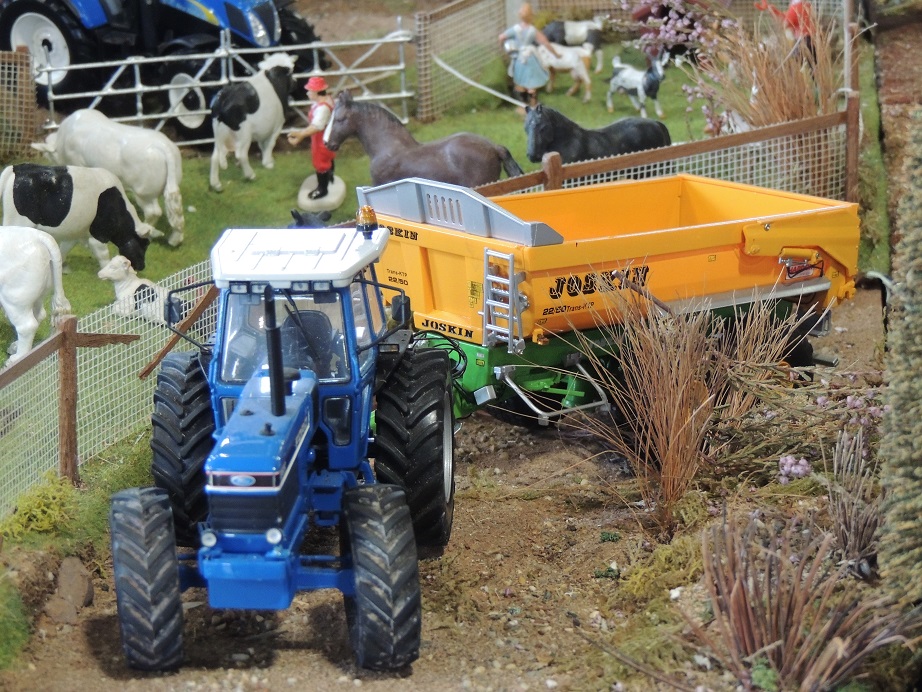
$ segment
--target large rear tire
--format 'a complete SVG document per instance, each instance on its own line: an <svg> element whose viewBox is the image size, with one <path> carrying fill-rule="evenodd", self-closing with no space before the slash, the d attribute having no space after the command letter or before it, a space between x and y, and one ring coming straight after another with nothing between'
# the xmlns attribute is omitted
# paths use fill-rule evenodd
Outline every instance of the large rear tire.
<svg viewBox="0 0 922 692"><path fill-rule="evenodd" d="M417 555L410 516L403 491L392 485L374 484L347 489L343 496L343 511L340 526L341 554L344 566L354 569L354 595L343 597L351 644L359 666L367 669L390 671L401 669L418 658L421 638L421 600Z"/></svg>
<svg viewBox="0 0 922 692"><path fill-rule="evenodd" d="M179 668L183 657L183 616L178 566L169 499L164 491L156 488L136 488L122 491L113 496L109 516L117 610L123 648L128 664L133 668L148 671L165 671Z"/></svg>
<svg viewBox="0 0 922 692"><path fill-rule="evenodd" d="M204 464L213 447L215 423L210 397L210 390L197 353L189 352L173 352L165 358L160 369L154 394L154 411L152 415L152 472L156 486L166 491L172 508L177 542L181 546L198 547L197 524L207 516Z"/></svg>
<svg viewBox="0 0 922 692"><path fill-rule="evenodd" d="M452 403L451 365L448 354L441 349L408 350L400 362L377 392L375 473L379 482L399 485L406 493L417 544L422 547L443 548L450 538L453 517L455 485L454 478L454 419Z"/></svg>
<svg viewBox="0 0 922 692"><path fill-rule="evenodd" d="M313 43L319 41L320 37L316 34L314 26L312 25L290 7L279 7L278 11L281 29L281 36L280 43L287 46ZM315 69L314 50L296 51L296 57L295 72L300 73L309 72ZM325 70L330 67L330 62L323 50L318 50L318 69Z"/></svg>
<svg viewBox="0 0 922 692"><path fill-rule="evenodd" d="M0 5L0 50L14 50L18 47L26 47L33 57L36 67L60 68L60 71L35 74L39 104L48 106L48 91L49 83L56 94L72 93L83 90L86 85L88 75L86 71L73 71L66 69L76 64L93 62L97 56L94 44L78 20L71 12L66 5L58 0L1 0Z"/></svg>

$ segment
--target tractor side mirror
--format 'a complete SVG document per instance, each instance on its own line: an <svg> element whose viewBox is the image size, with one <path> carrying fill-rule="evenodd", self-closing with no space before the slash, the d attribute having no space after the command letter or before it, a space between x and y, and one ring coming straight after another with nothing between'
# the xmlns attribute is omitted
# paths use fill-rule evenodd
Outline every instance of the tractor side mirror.
<svg viewBox="0 0 922 692"><path fill-rule="evenodd" d="M391 304L391 319L394 324L404 326L409 325L412 319L412 312L410 302L410 298L404 294L398 294L393 297Z"/></svg>

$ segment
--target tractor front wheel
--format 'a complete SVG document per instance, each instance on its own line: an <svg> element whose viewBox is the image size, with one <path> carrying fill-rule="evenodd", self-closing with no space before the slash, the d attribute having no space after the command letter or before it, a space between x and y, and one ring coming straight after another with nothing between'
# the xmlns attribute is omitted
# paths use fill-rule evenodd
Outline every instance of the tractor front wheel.
<svg viewBox="0 0 922 692"><path fill-rule="evenodd" d="M421 596L419 583L418 562L410 516L404 492L394 485L373 484L347 489L343 496L343 510L340 524L341 558L345 568L351 567L354 573L354 594L343 597L351 645L359 667L385 671L399 670L418 658L421 639Z"/></svg>
<svg viewBox="0 0 922 692"><path fill-rule="evenodd" d="M170 501L165 492L157 488L134 488L119 492L112 497L109 516L117 610L123 648L128 664L133 668L146 671L165 671L179 668L183 657L182 631L183 619L179 574Z"/></svg>

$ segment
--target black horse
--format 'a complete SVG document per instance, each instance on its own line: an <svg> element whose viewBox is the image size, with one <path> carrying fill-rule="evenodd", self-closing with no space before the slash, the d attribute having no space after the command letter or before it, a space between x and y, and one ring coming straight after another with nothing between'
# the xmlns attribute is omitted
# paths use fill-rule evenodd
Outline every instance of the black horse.
<svg viewBox="0 0 922 692"><path fill-rule="evenodd" d="M657 120L639 117L622 118L603 128L586 130L556 111L540 104L534 108L528 108L524 125L528 137L527 156L531 162L540 162L544 154L551 151L558 151L563 163L613 156L671 145L671 137L665 125Z"/></svg>

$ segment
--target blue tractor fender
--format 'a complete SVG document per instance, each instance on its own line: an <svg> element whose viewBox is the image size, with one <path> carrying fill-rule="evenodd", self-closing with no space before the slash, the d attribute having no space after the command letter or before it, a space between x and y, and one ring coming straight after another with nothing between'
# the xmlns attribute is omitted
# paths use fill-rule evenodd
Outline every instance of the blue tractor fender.
<svg viewBox="0 0 922 692"><path fill-rule="evenodd" d="M69 9L78 20L84 28L92 30L105 25L109 23L109 19L102 3L98 0L60 0Z"/></svg>

